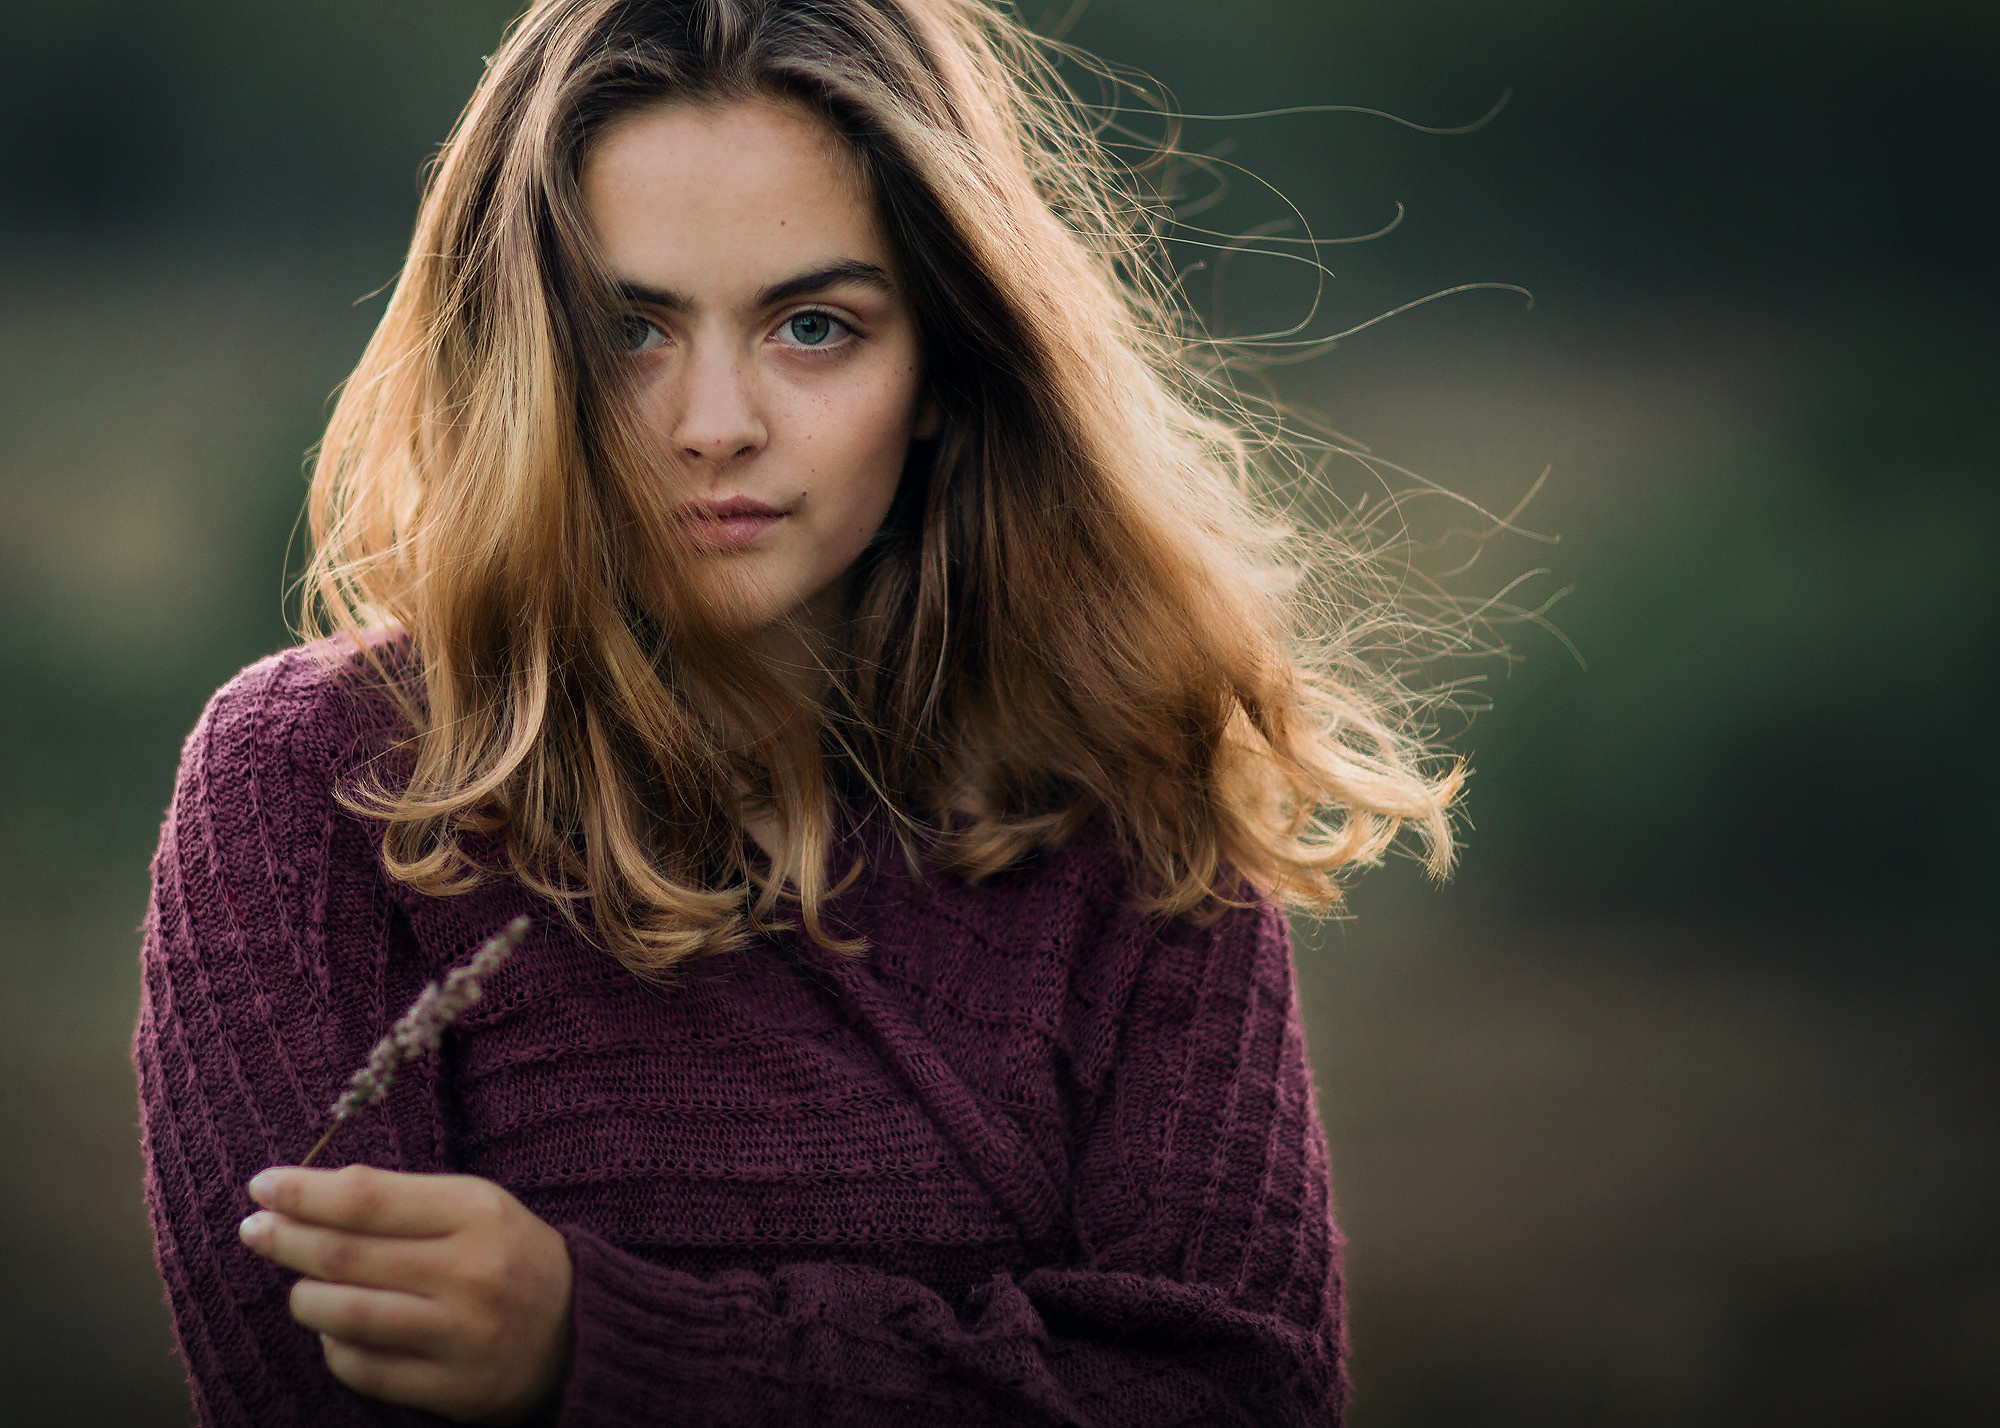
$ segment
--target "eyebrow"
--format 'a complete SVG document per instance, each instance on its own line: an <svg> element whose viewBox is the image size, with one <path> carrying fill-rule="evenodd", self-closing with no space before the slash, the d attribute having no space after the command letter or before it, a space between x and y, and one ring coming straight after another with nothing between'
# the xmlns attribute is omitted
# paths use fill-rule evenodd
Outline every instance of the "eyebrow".
<svg viewBox="0 0 2000 1428"><path fill-rule="evenodd" d="M869 287L885 293L894 293L895 286L888 272L878 265L854 259L846 259L792 277L763 288L757 296L757 307L768 308L836 286L851 284ZM689 311L695 304L686 295L621 278L616 285L618 293L629 301L677 312Z"/></svg>

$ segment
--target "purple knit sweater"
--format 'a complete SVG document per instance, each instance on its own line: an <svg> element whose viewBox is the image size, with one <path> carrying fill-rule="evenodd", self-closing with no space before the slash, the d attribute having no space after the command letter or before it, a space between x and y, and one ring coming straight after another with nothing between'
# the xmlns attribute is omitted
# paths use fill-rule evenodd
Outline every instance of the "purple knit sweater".
<svg viewBox="0 0 2000 1428"><path fill-rule="evenodd" d="M839 867L861 852L870 872L829 906L830 925L872 943L857 960L785 934L703 962L673 991L650 990L511 881L441 901L392 883L379 868L376 831L338 808L330 792L386 727L376 703L302 649L252 665L215 697L188 741L156 860L134 1050L155 1250L202 1424L431 1424L442 1419L361 1397L334 1379L286 1305L294 1277L238 1242L252 1173L302 1156L373 1043L421 989L520 911L538 916L529 938L433 1056L403 1070L388 1097L341 1129L323 1162L489 1177L562 1232L574 1261L574 1359L558 1418L562 1425L1338 1423L1345 1391L1338 1246L1282 911L1268 904L1230 913L1206 930L1138 915L1113 840L1095 824L1061 851L975 886L932 872L918 888L877 833L843 823Z"/></svg>

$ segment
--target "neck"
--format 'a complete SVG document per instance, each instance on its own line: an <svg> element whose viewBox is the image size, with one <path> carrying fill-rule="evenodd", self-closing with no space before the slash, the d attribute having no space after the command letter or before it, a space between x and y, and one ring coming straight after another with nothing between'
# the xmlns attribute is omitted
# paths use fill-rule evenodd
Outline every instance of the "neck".
<svg viewBox="0 0 2000 1428"><path fill-rule="evenodd" d="M800 612L792 621L770 626L751 637L758 651L770 661L781 680L808 704L816 704L825 696L828 680L824 665L831 642L832 622ZM782 827L772 809L748 801L739 794L737 819L744 832L762 849L774 868L780 864Z"/></svg>
<svg viewBox="0 0 2000 1428"><path fill-rule="evenodd" d="M846 608L847 593L845 581L838 581L797 608L788 619L766 627L750 637L757 650L771 661L782 679L802 698L815 703L825 696L828 680L826 669L836 643L836 634Z"/></svg>

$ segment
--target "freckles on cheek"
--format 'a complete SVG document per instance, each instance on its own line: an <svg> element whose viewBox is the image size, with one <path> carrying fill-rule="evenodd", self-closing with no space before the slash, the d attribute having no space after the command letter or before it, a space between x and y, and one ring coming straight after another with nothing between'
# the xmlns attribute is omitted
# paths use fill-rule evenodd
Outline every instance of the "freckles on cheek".
<svg viewBox="0 0 2000 1428"><path fill-rule="evenodd" d="M873 392L854 428L858 445L865 445L871 466L891 465L899 470L906 454L915 420L915 396L906 380L884 381L879 389Z"/></svg>
<svg viewBox="0 0 2000 1428"><path fill-rule="evenodd" d="M838 565L859 552L872 537L893 500L906 463L917 400L917 370L905 361L848 373L853 380L813 392L795 411L801 419L795 429L796 472L814 490L824 544L819 559Z"/></svg>

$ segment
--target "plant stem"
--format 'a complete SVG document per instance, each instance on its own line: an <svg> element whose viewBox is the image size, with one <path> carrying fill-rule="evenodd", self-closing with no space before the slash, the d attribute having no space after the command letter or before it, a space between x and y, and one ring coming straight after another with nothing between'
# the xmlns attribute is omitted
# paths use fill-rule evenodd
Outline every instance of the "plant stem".
<svg viewBox="0 0 2000 1428"><path fill-rule="evenodd" d="M300 1162L301 1167L310 1166L313 1160L319 1152L328 1142L341 1123L337 1121L328 1128L318 1141Z"/></svg>

